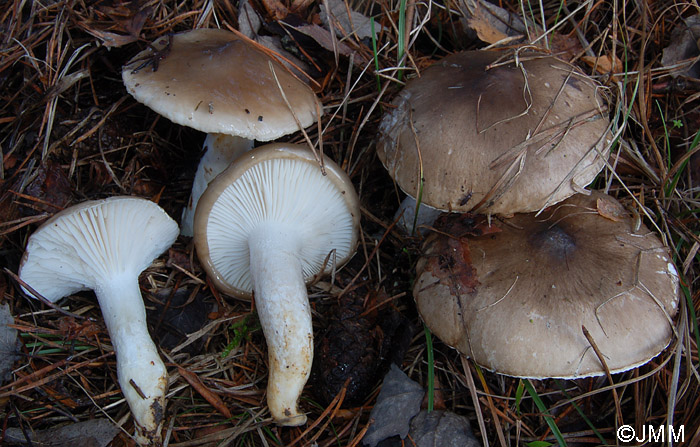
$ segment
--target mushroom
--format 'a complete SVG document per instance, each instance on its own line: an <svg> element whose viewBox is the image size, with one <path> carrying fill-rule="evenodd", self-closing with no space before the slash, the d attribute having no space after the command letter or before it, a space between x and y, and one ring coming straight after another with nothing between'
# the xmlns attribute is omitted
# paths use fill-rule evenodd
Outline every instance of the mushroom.
<svg viewBox="0 0 700 447"><path fill-rule="evenodd" d="M237 297L248 298L253 297L268 347L269 371L267 399L272 417L277 424L291 426L305 424L306 416L298 409L297 401L309 376L313 355L313 339L310 310L305 283L334 265L341 265L353 255L357 244L360 212L358 198L347 175L333 161L325 160L325 176L310 150L304 146L284 144L270 144L256 148L240 157L211 183L201 198L195 214L194 240L198 256L212 282L224 292Z"/></svg>
<svg viewBox="0 0 700 447"><path fill-rule="evenodd" d="M192 221L198 200L209 182L228 166L237 156L253 147L253 140L270 141L309 126L317 120L322 110L314 92L279 63L231 32L218 29L197 29L160 38L125 65L122 71L122 77L128 92L136 99L172 121L208 133L204 146L205 152L196 171L190 200L183 213L180 230L183 235L192 236Z"/></svg>
<svg viewBox="0 0 700 447"><path fill-rule="evenodd" d="M501 215L540 210L583 190L603 167L608 156L608 123L598 84L571 65L553 57L521 52L514 61L506 61L499 51L468 51L451 55L423 71L420 78L411 80L393 101L394 108L381 119L377 148L378 156L400 188L414 199L422 192L421 204L444 211L461 212L471 211Z"/></svg>
<svg viewBox="0 0 700 447"><path fill-rule="evenodd" d="M142 445L159 444L165 406L165 394L168 384L166 368L148 332L145 309L139 288L138 276L155 258L172 244L178 235L178 226L158 205L147 200L133 197L114 197L102 200L88 201L55 214L30 236L20 266L19 277L32 289L52 302L82 290L94 289L116 354L118 382L134 417L136 430L135 439Z"/></svg>
<svg viewBox="0 0 700 447"><path fill-rule="evenodd" d="M417 278L413 291L419 312L426 325L442 340L487 369L511 376L534 378L577 378L605 374L605 369L581 327L587 330L612 373L620 372L642 365L660 353L670 342L679 296L679 279L666 247L643 225L635 231L635 221L620 203L604 193L594 192L589 196L578 194L546 210L539 217L533 213L516 215L497 227L488 225L478 217L454 215L437 221L442 231L431 234L425 241L424 254L417 264Z"/></svg>

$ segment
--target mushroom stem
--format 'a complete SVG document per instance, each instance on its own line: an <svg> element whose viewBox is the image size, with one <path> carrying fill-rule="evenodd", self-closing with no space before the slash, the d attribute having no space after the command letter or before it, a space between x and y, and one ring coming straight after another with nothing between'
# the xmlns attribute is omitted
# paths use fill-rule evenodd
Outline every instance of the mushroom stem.
<svg viewBox="0 0 700 447"><path fill-rule="evenodd" d="M427 227L431 227L437 218L443 211L421 203L416 215L417 200L408 194L401 203L394 216L394 220L398 219L397 226L402 229L405 233L412 235L417 231L424 235L427 231ZM415 227L414 225L415 218Z"/></svg>
<svg viewBox="0 0 700 447"><path fill-rule="evenodd" d="M203 145L205 152L199 163L194 179L190 198L187 205L183 210L180 228L180 235L193 237L193 221L197 203L211 181L222 172L240 155L252 149L254 141L249 139L236 136L216 133L209 133Z"/></svg>
<svg viewBox="0 0 700 447"><path fill-rule="evenodd" d="M147 328L145 308L138 284L138 274L123 273L115 276L96 287L95 291L117 359L117 373L120 386L134 417L136 429L135 438L140 445L160 445L165 403L165 395L168 383L166 369L150 336Z"/></svg>
<svg viewBox="0 0 700 447"><path fill-rule="evenodd" d="M313 337L310 308L299 255L299 238L295 232L277 224L266 224L254 231L249 238L250 264L256 307L268 347L269 373L267 392L267 399L272 417L278 425L289 426L297 426L306 423L306 415L299 411L297 402L310 373L313 354Z"/></svg>

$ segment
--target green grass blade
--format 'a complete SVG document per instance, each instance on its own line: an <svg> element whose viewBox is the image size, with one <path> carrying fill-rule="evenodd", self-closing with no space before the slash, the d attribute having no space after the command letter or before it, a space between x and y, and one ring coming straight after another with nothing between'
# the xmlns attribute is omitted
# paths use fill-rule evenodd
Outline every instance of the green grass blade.
<svg viewBox="0 0 700 447"><path fill-rule="evenodd" d="M607 442L600 432L596 428L577 403L573 400L571 400L571 404L576 411L581 417L584 421L591 429L596 436L601 441L601 445L605 445ZM559 381L555 381L562 394L569 399L571 399L570 395L566 391Z"/></svg>
<svg viewBox="0 0 700 447"><path fill-rule="evenodd" d="M381 93L381 80L379 74L379 70L380 70L378 58L377 42L375 28L375 24L374 17L370 17L370 22L372 37L372 42L373 58L374 62L375 72L377 87L377 91Z"/></svg>
<svg viewBox="0 0 700 447"><path fill-rule="evenodd" d="M529 379L523 381L523 382L528 393L531 397L542 415L544 416L545 420L557 441L560 447L565 447L567 444L553 417L549 413L545 405L534 388Z"/></svg>
<svg viewBox="0 0 700 447"><path fill-rule="evenodd" d="M398 73L398 80L401 81L402 77L404 62L404 57L406 49L405 35L406 25L406 8L407 0L401 0L400 4L399 13L398 47L397 52L397 64L399 68Z"/></svg>
<svg viewBox="0 0 700 447"><path fill-rule="evenodd" d="M424 329L426 340L427 361L428 365L428 399L427 408L428 412L433 411L434 407L434 392L435 388L434 379L434 353L432 339L432 334L429 328L424 324Z"/></svg>
<svg viewBox="0 0 700 447"><path fill-rule="evenodd" d="M520 379L516 390L515 401L515 408L517 416L522 414L520 407L520 406L525 389L524 384L522 379Z"/></svg>

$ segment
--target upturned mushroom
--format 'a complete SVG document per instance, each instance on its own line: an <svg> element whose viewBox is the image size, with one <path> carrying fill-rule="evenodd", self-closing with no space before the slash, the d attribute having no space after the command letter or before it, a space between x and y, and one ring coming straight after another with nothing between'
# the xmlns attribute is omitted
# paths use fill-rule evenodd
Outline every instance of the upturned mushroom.
<svg viewBox="0 0 700 447"><path fill-rule="evenodd" d="M610 196L595 191L590 196L578 194L546 210L538 216L533 213L516 215L499 226L480 223L478 217L453 214L436 222L442 232L433 234L425 240L424 254L417 264L417 278L413 291L419 312L426 325L442 340L487 369L511 376L534 378L577 378L605 374L605 368L583 331L584 326L613 374L642 365L660 353L670 343L679 297L679 278L667 250L656 235L643 226L635 230L635 221L622 205Z"/></svg>
<svg viewBox="0 0 700 447"><path fill-rule="evenodd" d="M225 171L212 181L201 198L195 214L195 244L198 256L213 283L221 290L231 295L244 298L254 297L255 305L268 346L269 372L267 391L267 401L273 420L280 425L292 426L304 424L307 417L299 410L297 402L310 373L313 356L313 339L311 315L305 283L312 278L346 262L354 253L357 244L360 214L358 197L348 176L333 161L325 160L325 176L309 148L297 145L271 144L256 148L240 157Z"/></svg>
<svg viewBox="0 0 700 447"><path fill-rule="evenodd" d="M155 258L172 244L178 235L178 226L158 205L147 200L133 197L114 197L109 199L90 201L71 207L53 216L30 236L18 275L26 284L51 302L84 290L94 290L116 354L118 382L133 414L136 428L135 438L140 445L160 445L168 380L166 368L148 332L145 308L139 289L138 276ZM29 290L24 290L28 295L34 296Z"/></svg>
<svg viewBox="0 0 700 447"><path fill-rule="evenodd" d="M393 101L393 107L381 120L377 145L378 156L399 187L414 200L422 192L421 205L449 212L476 212L500 215L537 211L583 190L602 169L609 152L609 125L600 86L573 66L554 57L522 52L510 58L498 51L467 51L448 56L422 72L420 78L412 79ZM412 220L412 206L407 205Z"/></svg>
<svg viewBox="0 0 700 447"><path fill-rule="evenodd" d="M198 29L160 38L129 61L122 70L122 77L128 92L140 102L177 124L188 126L207 133L204 145L205 151L195 175L190 200L182 215L181 230L183 235L192 236L192 221L198 200L209 182L228 166L237 156L253 147L253 140L270 141L310 126L317 120L322 109L313 91L275 60L229 31L217 29Z"/></svg>

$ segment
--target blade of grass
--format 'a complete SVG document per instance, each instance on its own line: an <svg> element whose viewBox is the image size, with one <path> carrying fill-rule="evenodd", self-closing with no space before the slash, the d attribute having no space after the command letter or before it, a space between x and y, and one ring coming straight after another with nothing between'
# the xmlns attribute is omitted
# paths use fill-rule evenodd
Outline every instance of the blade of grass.
<svg viewBox="0 0 700 447"><path fill-rule="evenodd" d="M690 159L688 157L681 165L677 170L671 180L670 184L668 184L665 192L668 197L675 189L681 176L688 164ZM700 130L695 135L695 136L688 150L688 153L692 152L696 147L700 141ZM670 163L670 156L669 158L669 165ZM668 169L671 170L671 168Z"/></svg>
<svg viewBox="0 0 700 447"><path fill-rule="evenodd" d="M524 384L522 379L520 379L516 390L515 399L515 408L516 414L520 416L522 413L520 409L520 405L525 389Z"/></svg>
<svg viewBox="0 0 700 447"><path fill-rule="evenodd" d="M428 367L428 396L427 411L429 412L433 411L434 407L434 355L432 339L432 334L429 328L424 324L424 329L426 340L427 361Z"/></svg>
<svg viewBox="0 0 700 447"><path fill-rule="evenodd" d="M537 393L529 379L523 381L523 382L528 393L530 395L538 409L543 416L552 433L556 439L560 447L566 447L566 442L553 417L549 413L544 403Z"/></svg>
<svg viewBox="0 0 700 447"><path fill-rule="evenodd" d="M379 74L380 67L379 66L377 44L374 17L370 17L370 22L372 37L372 47L374 64L376 81L377 85L377 91L380 92L381 90L381 82Z"/></svg>
<svg viewBox="0 0 700 447"><path fill-rule="evenodd" d="M398 76L398 80L401 81L402 77L404 62L404 58L406 47L405 37L406 23L406 12L407 0L401 0L399 10L398 42L397 55Z"/></svg>
<svg viewBox="0 0 700 447"><path fill-rule="evenodd" d="M602 435L596 428L580 407L575 401L569 394L559 381L555 381L556 385L565 397L571 401L571 404L575 410L581 417L585 423L589 426L598 439L601 441L601 445L605 445L607 441L605 439Z"/></svg>
<svg viewBox="0 0 700 447"><path fill-rule="evenodd" d="M670 139L666 122L666 118L664 114L663 110L658 100L654 100L655 103L658 109L660 114L664 132L664 138L666 150L667 162L667 169L670 170L671 166Z"/></svg>
<svg viewBox="0 0 700 447"><path fill-rule="evenodd" d="M698 325L698 321L690 291L686 285L684 285L684 281L681 277L681 289L686 299L687 305L692 323L696 344L696 346L700 346L700 329ZM700 362L696 366L695 365L696 369L700 369Z"/></svg>

